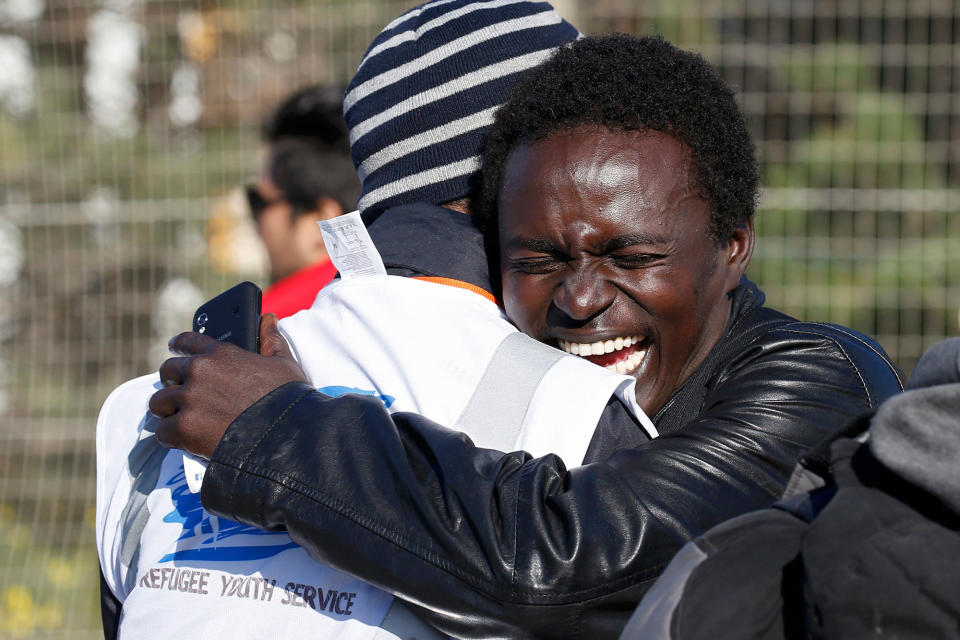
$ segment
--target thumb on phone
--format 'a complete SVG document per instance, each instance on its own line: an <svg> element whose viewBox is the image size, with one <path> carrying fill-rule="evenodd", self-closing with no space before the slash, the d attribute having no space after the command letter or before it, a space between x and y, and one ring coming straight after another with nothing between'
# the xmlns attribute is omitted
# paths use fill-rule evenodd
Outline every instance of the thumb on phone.
<svg viewBox="0 0 960 640"><path fill-rule="evenodd" d="M295 361L286 340L280 332L278 326L278 319L276 315L272 313L266 313L261 318L259 327L260 345L260 349L261 355L279 357Z"/></svg>

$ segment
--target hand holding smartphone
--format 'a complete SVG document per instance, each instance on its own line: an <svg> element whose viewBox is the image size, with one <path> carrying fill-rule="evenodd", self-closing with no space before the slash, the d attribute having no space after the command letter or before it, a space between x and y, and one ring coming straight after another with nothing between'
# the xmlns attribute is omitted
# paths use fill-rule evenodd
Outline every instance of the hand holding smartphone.
<svg viewBox="0 0 960 640"><path fill-rule="evenodd" d="M208 335L220 341L229 342L254 353L259 353L259 325L261 310L262 293L259 287L253 283L245 281L216 296L198 307L193 317L193 331Z"/></svg>
<svg viewBox="0 0 960 640"><path fill-rule="evenodd" d="M253 283L245 281L216 296L198 307L194 314L192 330L212 337L220 341L229 342L254 353L259 353L259 325L261 313L262 292L258 286ZM185 452L183 458L185 476L191 493L198 493L201 488L207 462Z"/></svg>

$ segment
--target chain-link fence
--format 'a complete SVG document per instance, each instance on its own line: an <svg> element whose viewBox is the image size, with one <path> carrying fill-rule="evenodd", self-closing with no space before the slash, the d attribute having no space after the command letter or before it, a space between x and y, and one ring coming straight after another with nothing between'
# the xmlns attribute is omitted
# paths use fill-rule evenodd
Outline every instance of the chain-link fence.
<svg viewBox="0 0 960 640"><path fill-rule="evenodd" d="M100 634L93 529L93 428L99 404L120 381L157 368L168 337L189 326L190 313L203 299L241 278L264 282L263 257L237 187L257 169L260 119L284 94L306 83L342 83L349 79L366 45L383 25L413 3L367 0L272 1L242 0L0 0L0 551L0 637L96 637ZM960 5L953 1L691 0L565 0L556 7L586 32L658 33L709 58L740 92L762 155L765 188L757 220L759 239L750 272L774 306L803 319L839 322L873 335L908 372L925 347L956 332L960 281L960 216L960 48Z"/></svg>

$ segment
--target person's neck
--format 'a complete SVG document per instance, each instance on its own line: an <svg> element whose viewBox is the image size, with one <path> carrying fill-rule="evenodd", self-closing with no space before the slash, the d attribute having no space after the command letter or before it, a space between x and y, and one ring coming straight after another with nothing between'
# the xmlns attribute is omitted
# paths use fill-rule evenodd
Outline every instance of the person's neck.
<svg viewBox="0 0 960 640"><path fill-rule="evenodd" d="M447 202L440 205L445 208L453 210L467 215L471 215L470 210L470 198L464 198Z"/></svg>

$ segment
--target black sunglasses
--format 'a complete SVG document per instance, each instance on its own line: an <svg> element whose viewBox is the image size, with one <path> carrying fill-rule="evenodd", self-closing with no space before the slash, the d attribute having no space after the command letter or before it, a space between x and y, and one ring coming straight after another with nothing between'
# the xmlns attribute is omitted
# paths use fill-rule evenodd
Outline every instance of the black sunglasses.
<svg viewBox="0 0 960 640"><path fill-rule="evenodd" d="M258 220L266 208L272 205L283 201L283 197L271 201L264 198L260 193L256 185L250 184L245 187L245 192L249 209L254 221Z"/></svg>

